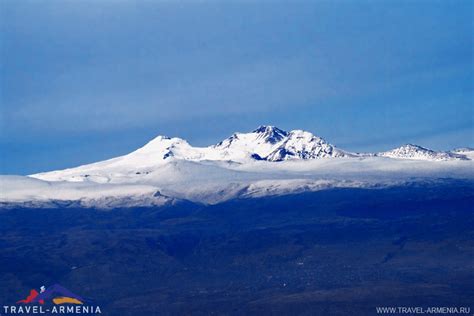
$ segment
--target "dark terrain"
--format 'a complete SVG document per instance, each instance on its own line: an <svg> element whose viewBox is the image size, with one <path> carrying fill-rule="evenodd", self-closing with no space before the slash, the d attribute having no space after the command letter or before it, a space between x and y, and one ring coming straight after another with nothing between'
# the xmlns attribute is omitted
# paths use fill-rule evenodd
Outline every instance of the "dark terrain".
<svg viewBox="0 0 474 316"><path fill-rule="evenodd" d="M101 306L104 315L376 315L375 306L470 306L472 314L474 293L474 186L472 182L446 181L441 185L410 186L387 189L341 189L281 197L234 201L213 206L205 206L188 203L162 208L98 210L86 209L0 209L0 305L13 305L17 300L25 298L32 288L58 283Z"/></svg>

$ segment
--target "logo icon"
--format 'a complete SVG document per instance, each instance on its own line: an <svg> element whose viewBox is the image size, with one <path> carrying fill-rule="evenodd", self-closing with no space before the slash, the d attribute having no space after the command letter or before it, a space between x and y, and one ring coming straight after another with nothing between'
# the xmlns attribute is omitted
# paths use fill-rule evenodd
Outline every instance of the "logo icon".
<svg viewBox="0 0 474 316"><path fill-rule="evenodd" d="M84 299L80 296L75 294L69 290L59 284L55 284L46 288L44 285L40 287L40 293L35 289L31 290L29 295L24 299L17 301L17 304L34 304L36 303L43 304L50 301L57 305L66 304L75 304L80 305L84 304Z"/></svg>

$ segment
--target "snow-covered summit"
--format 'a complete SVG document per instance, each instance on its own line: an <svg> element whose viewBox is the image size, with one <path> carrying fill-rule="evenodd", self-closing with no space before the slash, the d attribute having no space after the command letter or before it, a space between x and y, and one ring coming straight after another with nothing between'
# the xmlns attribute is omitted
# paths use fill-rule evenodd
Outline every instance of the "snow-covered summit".
<svg viewBox="0 0 474 316"><path fill-rule="evenodd" d="M282 130L274 126L268 126L262 125L252 132L258 134L258 139L262 139L266 142L272 144L278 143L279 142L285 138L288 134L288 132Z"/></svg>
<svg viewBox="0 0 474 316"><path fill-rule="evenodd" d="M146 144L146 145L131 153L136 155L143 154L149 155L150 154L156 154L158 159L162 155L161 159L166 159L175 155L182 156L182 158L187 158L188 155L187 152L192 150L191 145L185 140L176 137L172 138L165 136L158 136Z"/></svg>
<svg viewBox="0 0 474 316"><path fill-rule="evenodd" d="M417 145L411 144L406 144L400 147L387 151L376 154L379 156L400 159L428 160L433 161L461 160L465 160L469 159L464 155L461 155L456 153L446 152L439 152L428 149Z"/></svg>
<svg viewBox="0 0 474 316"><path fill-rule="evenodd" d="M212 147L221 152L221 156L229 159L236 158L239 160L244 157L250 157L256 160L276 161L314 159L334 157L350 157L356 155L338 149L321 138L309 132L301 130L293 130L289 132L285 131L273 126L261 126L250 133L237 133Z"/></svg>
<svg viewBox="0 0 474 316"><path fill-rule="evenodd" d="M244 161L250 159L262 160L262 158L267 156L279 144L287 137L288 133L274 126L262 126L249 133L235 133L228 138L209 148L211 152L209 156L210 160L223 160Z"/></svg>

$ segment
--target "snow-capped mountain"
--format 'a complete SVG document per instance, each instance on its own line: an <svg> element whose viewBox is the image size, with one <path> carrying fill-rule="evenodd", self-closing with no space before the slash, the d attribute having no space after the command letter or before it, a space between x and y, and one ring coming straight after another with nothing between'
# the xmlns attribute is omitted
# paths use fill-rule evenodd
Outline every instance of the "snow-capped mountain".
<svg viewBox="0 0 474 316"><path fill-rule="evenodd" d="M459 160L467 160L468 158L464 155L456 153L448 152L438 152L416 145L411 144L407 144L394 149L389 151L383 152L376 154L379 156L392 158L403 159L425 160L436 161Z"/></svg>
<svg viewBox="0 0 474 316"><path fill-rule="evenodd" d="M338 187L377 187L414 181L413 179L464 178L474 179L474 161L470 159L472 150L460 149L455 152L437 152L415 145L406 145L390 151L376 154L356 154L339 149L317 136L303 130L284 131L274 126L261 126L254 131L247 133L236 133L215 145L204 147L193 147L183 139L158 136L140 148L126 155L103 161L63 170L35 174L28 177L12 176L0 176L0 206L18 202L24 205L61 204L99 207L154 206L167 205L186 200L202 203L216 203L237 198L247 198L296 193Z"/></svg>
<svg viewBox="0 0 474 316"><path fill-rule="evenodd" d="M348 157L354 155L338 149L321 138L316 136L309 132L298 130L287 132L273 126L261 126L250 133L235 133L230 137L211 148L219 152L218 157L225 159L236 161L240 161L245 157L250 157L255 160L278 161L297 159L314 159L332 157Z"/></svg>

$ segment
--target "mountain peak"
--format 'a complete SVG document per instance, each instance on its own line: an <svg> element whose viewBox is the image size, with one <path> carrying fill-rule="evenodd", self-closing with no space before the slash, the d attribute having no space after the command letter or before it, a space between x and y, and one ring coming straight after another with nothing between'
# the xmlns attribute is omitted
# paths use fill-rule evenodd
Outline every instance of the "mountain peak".
<svg viewBox="0 0 474 316"><path fill-rule="evenodd" d="M429 149L428 149L419 145L408 143L406 144L405 144L397 148L403 148L419 150L431 150Z"/></svg>
<svg viewBox="0 0 474 316"><path fill-rule="evenodd" d="M277 127L269 125L262 125L250 133L237 133L214 146L213 149L224 150L224 157L235 157L236 153L241 157L253 158L255 160L277 161L301 159L315 159L331 157L352 157L355 155L339 149L319 137L314 135L310 132L302 130L293 130L290 132L285 131Z"/></svg>
<svg viewBox="0 0 474 316"><path fill-rule="evenodd" d="M394 149L377 154L379 156L400 159L428 160L434 161L457 160L463 160L467 159L465 156L453 153L435 151L418 145L412 144L406 144L401 146Z"/></svg>
<svg viewBox="0 0 474 316"><path fill-rule="evenodd" d="M286 131L284 131L275 126L269 125L260 125L258 128L252 131L254 133L264 133L266 132L273 131L277 132L286 133Z"/></svg>
<svg viewBox="0 0 474 316"><path fill-rule="evenodd" d="M281 141L282 139L288 135L288 132L282 130L277 127L268 125L262 125L257 128L257 129L252 132L258 134L259 134L258 139L262 139L271 144L274 144Z"/></svg>
<svg viewBox="0 0 474 316"><path fill-rule="evenodd" d="M171 138L167 136L160 135L156 137L142 147L135 151L135 153L160 153L165 151L167 152L172 149L176 147L191 147L186 140L176 137Z"/></svg>
<svg viewBox="0 0 474 316"><path fill-rule="evenodd" d="M169 140L172 138L164 135L159 135L155 137L152 141L158 141Z"/></svg>

